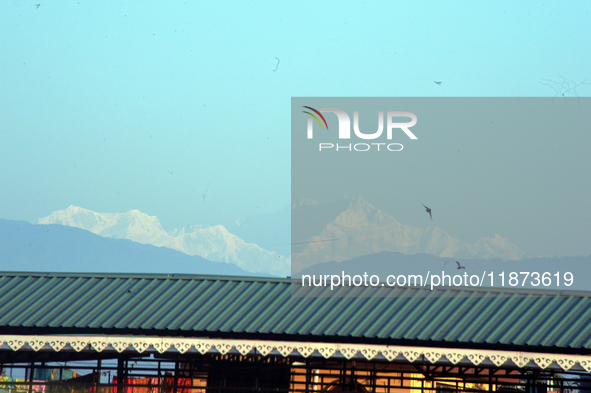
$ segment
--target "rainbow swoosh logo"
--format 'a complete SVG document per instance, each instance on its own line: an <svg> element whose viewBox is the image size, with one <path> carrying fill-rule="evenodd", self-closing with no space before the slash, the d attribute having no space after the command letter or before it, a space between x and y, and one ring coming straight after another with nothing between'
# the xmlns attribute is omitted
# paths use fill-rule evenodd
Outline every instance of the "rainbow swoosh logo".
<svg viewBox="0 0 591 393"><path fill-rule="evenodd" d="M312 113L308 111L301 111L304 113L308 114L314 118L318 123L321 127L321 129L323 128L322 123L321 123L319 118L314 114L317 114L323 121L328 131L328 126L326 121L323 115L317 110L311 107L305 106L302 107L309 109L315 113Z"/></svg>

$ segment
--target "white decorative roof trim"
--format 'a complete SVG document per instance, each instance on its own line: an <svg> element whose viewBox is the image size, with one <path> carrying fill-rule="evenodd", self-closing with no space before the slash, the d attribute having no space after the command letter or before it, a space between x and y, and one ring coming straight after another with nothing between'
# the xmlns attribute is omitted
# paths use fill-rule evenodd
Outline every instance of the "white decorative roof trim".
<svg viewBox="0 0 591 393"><path fill-rule="evenodd" d="M442 348L426 347L329 343L282 341L193 338L138 337L114 336L48 336L0 335L0 350L27 351L124 352L148 353L157 352L198 353L202 354L211 353L251 355L256 354L271 355L352 359L358 359L414 362L418 360L433 364L452 365L465 365L514 366L546 369L575 370L591 372L591 355L581 355L490 350Z"/></svg>

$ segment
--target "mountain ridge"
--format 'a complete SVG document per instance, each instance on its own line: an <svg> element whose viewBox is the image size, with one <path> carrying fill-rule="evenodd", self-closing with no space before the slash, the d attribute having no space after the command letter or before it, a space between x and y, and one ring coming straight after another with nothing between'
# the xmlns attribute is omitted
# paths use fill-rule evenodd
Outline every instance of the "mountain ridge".
<svg viewBox="0 0 591 393"><path fill-rule="evenodd" d="M404 225L388 214L359 197L345 197L324 205L306 198L276 213L252 217L235 223L231 228L243 236L238 237L222 225L207 226L195 225L165 231L156 216L150 216L136 209L123 213L98 213L76 206L70 206L38 220L38 224L58 224L77 227L105 237L117 239L128 239L136 242L170 248L191 255L197 255L212 261L230 263L250 272L285 276L316 264L331 261L341 262L365 255L389 251L411 255L423 253L443 258L520 260L526 255L522 251L499 234L482 238L473 244L468 244L454 238L439 227L416 228ZM291 217L291 238L287 240L289 225ZM248 237L248 242L241 237Z"/></svg>
<svg viewBox="0 0 591 393"><path fill-rule="evenodd" d="M416 228L401 224L391 216L367 202L361 197L354 198L346 197L350 205L333 220L326 224L320 233L311 237L305 245L292 255L292 270L296 272L319 263L333 261L340 262L371 254L388 251L411 255L423 253L444 258L473 259L485 259L520 260L526 254L497 233L494 237L486 237L479 240L474 244L466 244L454 238L438 227ZM321 205L308 202L305 206L314 206L315 211L321 209ZM301 205L294 204L294 216ZM302 228L299 232L306 232Z"/></svg>
<svg viewBox="0 0 591 393"><path fill-rule="evenodd" d="M127 239L143 244L149 244L173 249L192 256L199 256L215 262L223 262L232 264L249 272L285 276L289 275L290 269L289 259L272 251L268 251L253 243L247 243L240 238L232 234L224 227L220 225L210 226L202 226L196 225L188 228L174 229L168 232L164 230L156 216L150 216L136 209L123 213L99 213L72 205L65 209L56 211L45 217L39 219L35 222L42 225L56 224L74 227L89 231L103 237L118 239Z"/></svg>
<svg viewBox="0 0 591 393"><path fill-rule="evenodd" d="M207 274L220 275L254 275L236 266L221 262L213 262L198 256L191 256L168 248L142 244L126 239L114 239L103 237L82 229L57 224L37 225L28 222L0 219L0 268L5 271L31 271L117 273Z"/></svg>

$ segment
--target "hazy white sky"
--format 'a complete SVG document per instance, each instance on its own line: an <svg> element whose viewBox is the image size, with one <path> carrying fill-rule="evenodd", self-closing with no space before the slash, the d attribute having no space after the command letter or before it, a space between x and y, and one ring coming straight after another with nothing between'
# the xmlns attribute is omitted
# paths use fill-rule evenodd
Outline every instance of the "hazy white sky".
<svg viewBox="0 0 591 393"><path fill-rule="evenodd" d="M390 2L215 2L65 1L20 0L0 2L0 218L33 220L73 204L99 212L123 212L134 208L158 217L166 229L192 224L225 224L259 212L272 212L290 203L290 100L292 96L553 96L557 94L591 96L590 23L591 2ZM579 157L564 175L564 182L579 182L577 196L587 201L574 201L573 207L591 219L588 159ZM590 253L589 247L577 240L571 244L539 251L543 253ZM519 246L507 228L493 226L473 237L502 234ZM553 159L563 163L573 158L568 148L552 150ZM589 224L578 229L591 241ZM457 237L471 230L463 227L450 234ZM517 187L525 199L532 196Z"/></svg>

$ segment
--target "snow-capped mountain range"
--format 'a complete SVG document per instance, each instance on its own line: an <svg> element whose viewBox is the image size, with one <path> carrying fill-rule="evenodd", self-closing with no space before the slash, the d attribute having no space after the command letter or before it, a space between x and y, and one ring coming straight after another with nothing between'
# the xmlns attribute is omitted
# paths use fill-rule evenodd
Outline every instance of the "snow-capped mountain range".
<svg viewBox="0 0 591 393"><path fill-rule="evenodd" d="M390 216L359 197L344 199L350 205L325 226L321 233L308 239L303 249L295 251L292 257L293 271L297 272L303 269L320 263L332 261L340 262L367 255L390 251L411 255L423 253L445 258L470 259L490 259L517 260L523 258L524 252L499 235L482 238L474 244L464 244L437 227L417 228L403 225ZM306 218L305 222L311 222L310 216L323 216L323 210L335 210L331 204L325 208L312 201L307 200L293 206L294 211L301 209L314 210L303 214ZM304 233L306 229L295 228Z"/></svg>
<svg viewBox="0 0 591 393"><path fill-rule="evenodd" d="M249 272L269 274L279 276L286 276L290 274L290 262L289 258L264 249L255 244L247 243L240 238L228 232L226 228L220 225L207 227L197 225L165 232L156 216L150 216L137 210L132 210L125 213L98 213L79 207L71 206L63 210L58 211L38 220L36 224L58 224L87 230L101 236L116 239L128 239L139 243L174 249L190 255L196 255L217 262L224 262L235 265Z"/></svg>
<svg viewBox="0 0 591 393"><path fill-rule="evenodd" d="M410 255L427 254L443 258L520 260L525 253L498 234L493 237L485 237L473 244L464 243L437 227L415 228L401 224L392 217L360 198L345 198L330 204L319 204L310 200L304 200L291 207L292 229L292 258L263 248L259 244L271 244L270 240L289 246L282 231L290 211L282 210L275 215L268 215L261 221L246 221L234 229L248 237L249 243L231 233L223 225L205 226L198 225L165 231L156 217L134 210L123 213L97 213L74 205L38 220L36 224L56 224L83 229L104 237L119 239L128 239L135 242L174 249L192 256L196 255L214 262L223 262L238 266L246 271L285 277L291 274L291 263L295 272L317 264L332 261L340 262L363 256L389 251ZM243 228L251 228L250 233Z"/></svg>

